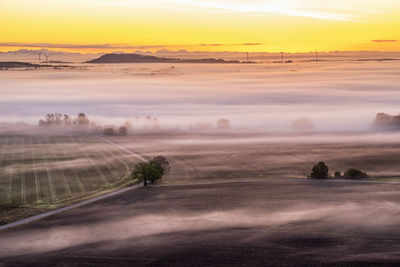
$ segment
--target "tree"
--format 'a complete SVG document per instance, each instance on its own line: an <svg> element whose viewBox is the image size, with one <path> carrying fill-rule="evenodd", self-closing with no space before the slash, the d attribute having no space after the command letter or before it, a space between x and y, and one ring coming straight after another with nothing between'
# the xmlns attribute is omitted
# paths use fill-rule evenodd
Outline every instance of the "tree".
<svg viewBox="0 0 400 267"><path fill-rule="evenodd" d="M328 167L324 162L319 162L318 164L314 165L314 166L311 171L310 176L310 178L317 179L327 179L328 177L329 168Z"/></svg>
<svg viewBox="0 0 400 267"><path fill-rule="evenodd" d="M126 126L122 126L120 127L119 128L119 133L124 136L127 135L128 130Z"/></svg>
<svg viewBox="0 0 400 267"><path fill-rule="evenodd" d="M111 128L106 128L103 130L103 134L109 136L113 136L114 134L114 129L110 127Z"/></svg>
<svg viewBox="0 0 400 267"><path fill-rule="evenodd" d="M89 121L90 122L85 113L79 113L77 119L78 126L79 125L89 125Z"/></svg>
<svg viewBox="0 0 400 267"><path fill-rule="evenodd" d="M368 174L367 173L355 168L351 168L344 172L344 177L347 178L351 178L355 179L360 178L368 178Z"/></svg>
<svg viewBox="0 0 400 267"><path fill-rule="evenodd" d="M152 166L155 168L163 175L169 172L170 168L168 160L163 156L156 156L149 162L151 166Z"/></svg>
<svg viewBox="0 0 400 267"><path fill-rule="evenodd" d="M132 173L132 178L144 182L144 186L147 186L147 181L149 181L152 183L157 180L161 179L162 175L159 170L154 167L149 163L142 162L137 164L136 164Z"/></svg>

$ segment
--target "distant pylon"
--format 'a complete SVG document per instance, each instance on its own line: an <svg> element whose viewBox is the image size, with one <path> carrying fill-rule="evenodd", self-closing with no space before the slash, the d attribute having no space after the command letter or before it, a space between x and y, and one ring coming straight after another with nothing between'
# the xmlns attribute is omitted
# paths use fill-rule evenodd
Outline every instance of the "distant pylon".
<svg viewBox="0 0 400 267"><path fill-rule="evenodd" d="M280 51L281 57L281 63L285 63L284 62L283 54L285 53L281 52Z"/></svg>
<svg viewBox="0 0 400 267"><path fill-rule="evenodd" d="M247 60L248 63L249 61L249 52L246 52Z"/></svg>
<svg viewBox="0 0 400 267"><path fill-rule="evenodd" d="M41 61L41 52L38 53L39 57L39 64Z"/></svg>
<svg viewBox="0 0 400 267"><path fill-rule="evenodd" d="M315 61L318 62L318 51L316 51L315 54Z"/></svg>

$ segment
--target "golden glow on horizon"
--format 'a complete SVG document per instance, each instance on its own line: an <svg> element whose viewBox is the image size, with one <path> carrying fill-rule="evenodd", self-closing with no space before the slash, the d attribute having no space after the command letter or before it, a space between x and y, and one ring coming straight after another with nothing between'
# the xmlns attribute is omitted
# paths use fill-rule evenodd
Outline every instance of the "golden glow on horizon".
<svg viewBox="0 0 400 267"><path fill-rule="evenodd" d="M315 50L365 50L400 51L400 0L332 0L328 1L314 0L150 0L143 1L127 0L88 0L84 1L70 0L1 0L0 6L0 52L25 48L35 49L44 48L60 50L92 52L150 50L168 49L173 50L177 49L215 51L228 51L305 52Z"/></svg>

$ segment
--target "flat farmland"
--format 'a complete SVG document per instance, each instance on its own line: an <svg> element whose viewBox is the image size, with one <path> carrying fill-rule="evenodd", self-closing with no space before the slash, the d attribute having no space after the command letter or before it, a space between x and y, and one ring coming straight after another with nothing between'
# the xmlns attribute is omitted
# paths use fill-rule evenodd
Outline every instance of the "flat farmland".
<svg viewBox="0 0 400 267"><path fill-rule="evenodd" d="M6 223L16 218L32 215L48 209L75 202L88 197L123 186L133 182L130 177L130 173L135 163L140 161L128 153L99 137L91 136L42 136L20 135L2 135L0 139L0 192L1 222Z"/></svg>
<svg viewBox="0 0 400 267"><path fill-rule="evenodd" d="M179 185L173 184L141 188L104 200L13 229L0 231L0 239L8 241L0 243L0 264L7 266L80 266L84 265L101 266L330 266L400 266L400 227L398 221L400 210L399 184L332 181L320 181L308 179L266 179L264 180Z"/></svg>
<svg viewBox="0 0 400 267"><path fill-rule="evenodd" d="M382 134L367 133L330 135L324 134L282 135L274 134L252 133L225 133L173 133L135 135L111 139L116 143L132 151L151 157L162 154L167 157L171 166L170 174L163 179L164 184L208 182L254 178L264 179L275 178L306 178L314 164L320 161L326 162L330 168L331 174L337 170L343 171L349 168L359 168L368 172L370 180L393 181L400 180L400 145L398 135L390 133Z"/></svg>
<svg viewBox="0 0 400 267"><path fill-rule="evenodd" d="M171 172L163 178L162 184L181 184L208 183L257 179L283 179L292 178L305 179L316 162L325 161L330 168L331 174L337 170L343 171L349 168L359 168L369 173L370 180L391 181L400 181L400 144L396 141L398 136L389 134L378 137L368 134L330 136L322 135L278 135L255 133L165 133L135 133L129 136L102 137L98 136L50 136L6 135L1 137L1 163L0 186L1 222L6 223L22 217L26 217L54 208L72 203L135 183L130 177L131 170L139 160L128 152L137 153L148 159L158 155L163 155L170 161Z"/></svg>

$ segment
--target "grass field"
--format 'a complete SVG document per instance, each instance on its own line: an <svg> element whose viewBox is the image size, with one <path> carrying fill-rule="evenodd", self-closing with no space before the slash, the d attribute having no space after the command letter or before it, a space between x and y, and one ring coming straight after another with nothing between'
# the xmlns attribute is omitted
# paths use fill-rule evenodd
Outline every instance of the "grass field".
<svg viewBox="0 0 400 267"><path fill-rule="evenodd" d="M0 179L0 190L1 222L5 223L11 220L15 216L20 216L23 210L24 216L39 212L43 210L74 202L95 194L122 186L127 183L131 182L130 173L134 165L138 160L119 148L97 137L91 136L50 136L6 135L0 137L0 164L1 168Z"/></svg>

